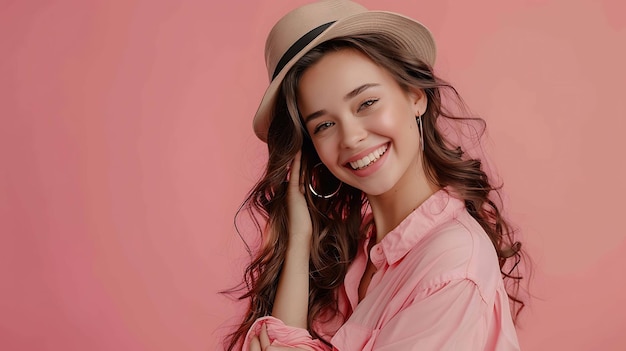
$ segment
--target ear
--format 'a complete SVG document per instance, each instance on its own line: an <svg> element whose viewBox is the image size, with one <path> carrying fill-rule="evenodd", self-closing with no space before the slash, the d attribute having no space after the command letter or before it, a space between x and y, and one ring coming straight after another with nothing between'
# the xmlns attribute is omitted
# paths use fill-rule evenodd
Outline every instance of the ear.
<svg viewBox="0 0 626 351"><path fill-rule="evenodd" d="M409 97L415 116L424 114L426 110L428 104L428 100L426 94L422 89L410 87L409 90Z"/></svg>

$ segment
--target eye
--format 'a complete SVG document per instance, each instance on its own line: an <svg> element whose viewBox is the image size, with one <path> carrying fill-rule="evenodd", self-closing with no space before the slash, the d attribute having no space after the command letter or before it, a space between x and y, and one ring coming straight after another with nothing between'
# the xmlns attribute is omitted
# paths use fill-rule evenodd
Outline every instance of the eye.
<svg viewBox="0 0 626 351"><path fill-rule="evenodd" d="M332 122L327 121L327 122L320 123L320 124L316 126L313 132L313 134L317 134L317 133L326 129L335 124Z"/></svg>
<svg viewBox="0 0 626 351"><path fill-rule="evenodd" d="M360 111L364 109L368 108L375 104L378 100L379 99L368 99L359 106L358 111Z"/></svg>

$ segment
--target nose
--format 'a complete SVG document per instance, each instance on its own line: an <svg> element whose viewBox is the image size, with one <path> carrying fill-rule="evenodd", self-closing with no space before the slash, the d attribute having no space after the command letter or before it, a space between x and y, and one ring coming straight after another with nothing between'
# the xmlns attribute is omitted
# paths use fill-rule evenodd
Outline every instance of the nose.
<svg viewBox="0 0 626 351"><path fill-rule="evenodd" d="M359 119L354 117L349 118L345 119L341 126L341 146L344 148L355 148L362 141L366 138L368 134L367 130L363 124Z"/></svg>

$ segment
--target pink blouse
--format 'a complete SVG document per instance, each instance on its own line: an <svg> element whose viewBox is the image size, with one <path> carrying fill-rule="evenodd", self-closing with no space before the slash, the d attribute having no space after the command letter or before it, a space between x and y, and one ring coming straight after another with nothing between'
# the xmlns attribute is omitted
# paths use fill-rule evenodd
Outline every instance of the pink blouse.
<svg viewBox="0 0 626 351"><path fill-rule="evenodd" d="M259 318L251 328L244 342L243 350L247 351L250 339L259 332L264 323L272 345L288 346L311 350L520 350L494 247L485 232L466 210L463 201L453 197L445 190L439 190L406 218L379 243L373 246L370 252L371 259L377 270L362 301L358 302L358 288L368 260L367 250L369 238L364 242L348 271L338 295L340 311L344 314L314 325L315 330L332 344L332 348L309 334L307 330L287 326L279 320L270 316Z"/></svg>

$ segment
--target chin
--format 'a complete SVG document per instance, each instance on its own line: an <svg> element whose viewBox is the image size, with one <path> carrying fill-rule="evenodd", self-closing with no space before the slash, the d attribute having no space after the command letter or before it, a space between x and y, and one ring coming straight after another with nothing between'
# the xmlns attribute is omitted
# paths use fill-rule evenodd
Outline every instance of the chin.
<svg viewBox="0 0 626 351"><path fill-rule="evenodd" d="M387 187L383 186L377 186L373 187L367 187L363 189L360 189L368 196L378 196L383 195L389 192L392 188L391 186Z"/></svg>

